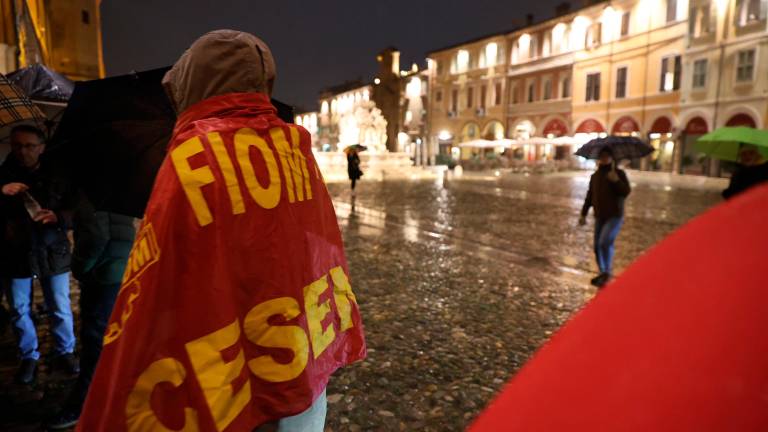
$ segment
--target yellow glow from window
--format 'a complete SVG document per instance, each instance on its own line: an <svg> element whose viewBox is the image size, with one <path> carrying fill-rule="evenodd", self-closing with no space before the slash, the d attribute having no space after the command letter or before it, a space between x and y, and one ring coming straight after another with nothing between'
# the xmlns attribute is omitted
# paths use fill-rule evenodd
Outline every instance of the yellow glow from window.
<svg viewBox="0 0 768 432"><path fill-rule="evenodd" d="M327 101L323 101L321 105L321 113L324 114L328 113L329 109L329 105Z"/></svg>
<svg viewBox="0 0 768 432"><path fill-rule="evenodd" d="M524 59L528 59L529 57L530 50L531 36L527 33L520 36L518 40L518 56L520 56Z"/></svg>
<svg viewBox="0 0 768 432"><path fill-rule="evenodd" d="M571 50L579 50L584 48L585 39L587 28L591 25L591 21L587 18L583 16L577 16L573 21L571 30L570 37L569 45Z"/></svg>
<svg viewBox="0 0 768 432"><path fill-rule="evenodd" d="M446 130L441 130L438 136L438 138L441 140L449 140L453 137L452 136L450 132Z"/></svg>
<svg viewBox="0 0 768 432"><path fill-rule="evenodd" d="M459 50L457 54L457 67L459 72L463 72L467 70L469 65L469 52L466 50Z"/></svg>
<svg viewBox="0 0 768 432"><path fill-rule="evenodd" d="M498 47L498 43L493 42L486 45L485 51L486 63L487 67L494 67L497 63Z"/></svg>
<svg viewBox="0 0 768 432"><path fill-rule="evenodd" d="M567 29L566 23L558 23L552 30L552 36L551 40L552 50L550 50L554 53L566 52L568 49L568 41L565 34Z"/></svg>

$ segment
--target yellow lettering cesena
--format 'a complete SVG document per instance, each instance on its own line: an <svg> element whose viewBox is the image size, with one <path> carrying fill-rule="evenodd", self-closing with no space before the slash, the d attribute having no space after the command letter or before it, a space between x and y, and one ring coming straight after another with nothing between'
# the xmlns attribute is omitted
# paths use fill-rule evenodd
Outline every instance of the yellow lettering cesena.
<svg viewBox="0 0 768 432"><path fill-rule="evenodd" d="M335 333L332 323L324 331L322 322L331 311L330 300L319 304L319 298L322 293L328 289L327 275L319 279L304 288L305 308L307 317L308 328L314 357L316 360L332 342L335 337Z"/></svg>
<svg viewBox="0 0 768 432"><path fill-rule="evenodd" d="M192 169L187 159L204 151L201 141L197 136L182 143L171 151L171 158L184 191L194 211L196 217L201 227L209 224L213 221L213 217L203 195L201 188L214 182L214 177L210 167L204 166L196 169Z"/></svg>
<svg viewBox="0 0 768 432"><path fill-rule="evenodd" d="M246 128L240 130L234 135L235 150L236 156L242 171L244 180L251 195L258 205L266 209L271 209L277 206L280 200L281 190L281 181L279 171L276 160L273 153L264 139L257 135L252 129ZM269 186L265 188L260 185L257 178L249 154L250 146L256 147L263 156L269 176L270 181Z"/></svg>
<svg viewBox="0 0 768 432"><path fill-rule="evenodd" d="M245 212L245 208L240 188L235 170L226 148L219 133L215 132L207 133L207 137L215 156L225 181L231 204L233 214L241 214Z"/></svg>
<svg viewBox="0 0 768 432"><path fill-rule="evenodd" d="M191 362L218 431L224 430L243 410L251 399L251 388L247 381L238 392L234 393L233 381L241 375L245 366L245 358L243 350L239 350L235 359L225 363L220 352L238 343L240 335L240 323L236 319L233 323L219 330L190 342L185 345Z"/></svg>
<svg viewBox="0 0 768 432"><path fill-rule="evenodd" d="M173 431L161 423L151 408L151 398L153 390L160 383L167 382L175 387L179 387L185 379L186 373L183 365L178 361L172 358L165 358L153 362L139 377L127 400L126 409L126 428L128 432L141 432L148 431L169 432ZM199 432L199 425L196 411L191 408L184 408L184 416L185 422L181 432Z"/></svg>
<svg viewBox="0 0 768 432"><path fill-rule="evenodd" d="M299 325L269 325L268 320L272 317L278 315L286 321L292 320L301 314L300 307L297 301L290 297L282 297L261 303L250 310L244 319L244 331L247 339L257 345L268 348L279 348L290 349L293 353L293 358L289 364L277 363L271 355L262 355L247 362L249 368L253 374L262 379L271 382L283 382L292 380L299 376L306 367L308 360L309 344L306 333Z"/></svg>
<svg viewBox="0 0 768 432"><path fill-rule="evenodd" d="M356 298L352 290L347 277L342 267L336 267L330 270L330 274L334 286L333 290L335 302L340 316L340 332L346 331L354 326L352 319L352 303L356 304Z"/></svg>

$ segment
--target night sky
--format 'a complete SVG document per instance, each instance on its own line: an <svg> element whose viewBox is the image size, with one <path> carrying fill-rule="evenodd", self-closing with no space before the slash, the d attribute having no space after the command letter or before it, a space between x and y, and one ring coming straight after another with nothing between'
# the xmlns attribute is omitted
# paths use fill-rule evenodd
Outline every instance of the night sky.
<svg viewBox="0 0 768 432"><path fill-rule="evenodd" d="M388 46L395 46L401 50L401 68L406 69L415 61L422 67L426 52L487 34L512 29L524 22L526 14L533 13L537 20L553 16L555 6L563 0L391 0L369 1L337 0L315 1L281 0L275 1L236 0L103 0L102 9L105 60L108 76L169 65L199 36L210 30L228 28L250 32L268 42L276 58L278 74L274 97L303 109L317 110L317 93L324 88L358 78L370 80L376 71L375 53Z"/></svg>

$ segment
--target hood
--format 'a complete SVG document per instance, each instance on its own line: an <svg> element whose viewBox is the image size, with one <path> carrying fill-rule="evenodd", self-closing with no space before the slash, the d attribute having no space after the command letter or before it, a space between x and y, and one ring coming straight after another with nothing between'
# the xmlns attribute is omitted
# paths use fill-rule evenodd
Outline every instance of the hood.
<svg viewBox="0 0 768 432"><path fill-rule="evenodd" d="M275 63L270 49L263 41L251 34L232 30L218 30L206 34L195 41L164 77L163 85L177 112L181 113L194 104L211 97L231 93L239 93L258 92L270 95L276 75Z"/></svg>

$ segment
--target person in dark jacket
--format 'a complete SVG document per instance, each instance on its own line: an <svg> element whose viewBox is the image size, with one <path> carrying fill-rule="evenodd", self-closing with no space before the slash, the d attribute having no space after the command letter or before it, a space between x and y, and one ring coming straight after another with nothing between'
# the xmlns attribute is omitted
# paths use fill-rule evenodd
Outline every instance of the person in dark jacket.
<svg viewBox="0 0 768 432"><path fill-rule="evenodd" d="M760 183L768 182L768 162L754 145L742 144L739 153L739 165L731 178L729 187L722 192L723 198L729 199Z"/></svg>
<svg viewBox="0 0 768 432"><path fill-rule="evenodd" d="M12 320L18 339L21 363L16 379L19 383L28 384L34 380L39 356L36 329L31 314L31 295L33 279L38 279L41 283L45 300L51 315L51 329L54 340L55 365L72 375L80 371L74 356L75 340L70 299L69 275L71 254L67 231L71 217L70 208L71 196L68 182L57 175L49 164L40 161L45 148L44 137L39 129L29 126L17 126L11 132L12 152L0 168L0 259L0 276L4 279L11 309Z"/></svg>
<svg viewBox="0 0 768 432"><path fill-rule="evenodd" d="M348 150L347 154L348 170L348 176L351 183L351 188L353 197L356 191L355 190L356 182L362 177L363 173L360 168L360 160L357 149L352 148Z"/></svg>
<svg viewBox="0 0 768 432"><path fill-rule="evenodd" d="M602 287L611 279L612 263L614 252L614 244L623 223L624 209L624 201L630 193L631 189L626 173L622 169L617 169L610 148L603 148L599 154L598 169L591 177L588 192L581 213L580 224L585 225L590 206L594 208L595 220L594 249L600 274L590 282L597 287Z"/></svg>
<svg viewBox="0 0 768 432"><path fill-rule="evenodd" d="M53 430L70 428L77 423L101 352L103 337L117 297L132 245L136 234L133 217L96 210L92 204L85 196L81 196L73 220L75 246L72 259L72 273L79 282L81 293L80 300L81 336L80 374L61 411L49 422L48 427Z"/></svg>

